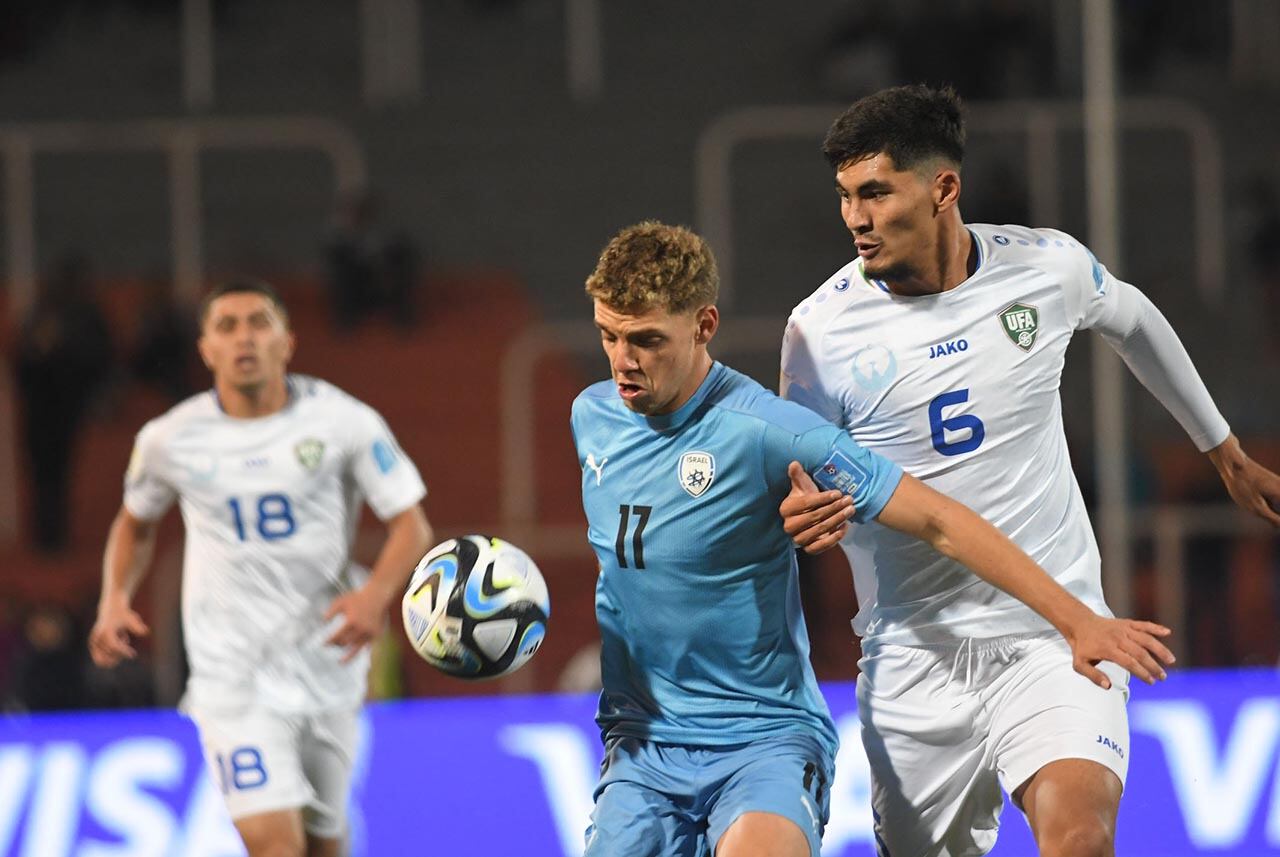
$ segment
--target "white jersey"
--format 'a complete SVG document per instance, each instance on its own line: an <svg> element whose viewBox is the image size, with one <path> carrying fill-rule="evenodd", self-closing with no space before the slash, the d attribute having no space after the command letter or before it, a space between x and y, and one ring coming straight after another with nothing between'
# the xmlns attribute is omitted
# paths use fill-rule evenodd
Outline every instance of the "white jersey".
<svg viewBox="0 0 1280 857"><path fill-rule="evenodd" d="M860 258L845 266L792 312L783 346L781 392L848 430L857 443L888 458L935 489L966 504L994 524L1079 599L1101 615L1111 615L1102 598L1099 552L1070 463L1062 421L1059 387L1065 352L1074 330L1093 327L1107 337L1204 450L1222 442L1229 432L1164 317L1133 287L1114 278L1084 246L1059 231L1011 226L969 225L980 258L976 272L953 290L920 297L899 296L864 276ZM860 608L853 629L869 640L902 644L943 642L1049 629L1047 620L914 537L872 523L855 527L842 544L851 561Z"/></svg>
<svg viewBox="0 0 1280 857"><path fill-rule="evenodd" d="M190 672L184 707L198 711L259 707L283 713L309 713L359 704L364 697L368 652L342 665L343 648L324 644L341 619L326 624L322 617L335 596L360 586L365 573L348 556L364 498L383 521L416 504L426 493L418 471L398 446L387 425L373 409L326 382L296 374L288 378L289 402L280 412L257 419L236 419L223 412L213 390L194 396L144 426L138 435L125 481L124 505L137 519L156 520L178 499L186 532L182 605L183 627Z"/></svg>

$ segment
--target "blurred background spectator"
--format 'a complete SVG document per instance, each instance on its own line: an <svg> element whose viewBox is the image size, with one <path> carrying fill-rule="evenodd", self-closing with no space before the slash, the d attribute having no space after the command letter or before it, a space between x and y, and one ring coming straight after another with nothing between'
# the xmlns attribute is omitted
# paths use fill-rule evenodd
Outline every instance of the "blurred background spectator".
<svg viewBox="0 0 1280 857"><path fill-rule="evenodd" d="M144 282L137 329L131 353L130 366L133 378L160 394L171 403L176 403L208 385L198 362L195 343L198 333L194 309L174 299L170 280L152 276Z"/></svg>
<svg viewBox="0 0 1280 857"><path fill-rule="evenodd" d="M64 259L48 278L19 334L15 364L22 405L23 445L31 491L31 538L39 549L51 552L65 548L69 538L69 493L77 464L77 442L93 401L111 372L113 351L107 324L95 295L86 258L75 256Z"/></svg>
<svg viewBox="0 0 1280 857"><path fill-rule="evenodd" d="M341 199L335 213L333 228L325 246L325 257L332 323L337 330L348 333L372 315L380 315L403 330L410 329L415 323L418 310L418 288L421 271L420 254L407 234L397 231L386 231L380 220L378 200L370 190L350 193Z"/></svg>

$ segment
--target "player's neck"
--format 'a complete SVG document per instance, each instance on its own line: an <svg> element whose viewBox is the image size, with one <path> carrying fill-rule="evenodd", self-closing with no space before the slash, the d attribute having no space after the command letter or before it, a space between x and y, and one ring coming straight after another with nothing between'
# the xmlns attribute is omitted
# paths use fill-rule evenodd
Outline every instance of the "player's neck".
<svg viewBox="0 0 1280 857"><path fill-rule="evenodd" d="M672 403L659 414L654 416L673 413L677 411L691 400L697 393L709 374L714 362L707 350L701 349L688 383Z"/></svg>
<svg viewBox="0 0 1280 857"><path fill-rule="evenodd" d="M246 387L237 387L225 381L215 379L215 390L220 408L229 416L238 419L251 419L264 417L279 412L287 405L289 397L288 384L284 375L271 379L260 386Z"/></svg>
<svg viewBox="0 0 1280 857"><path fill-rule="evenodd" d="M940 229L938 243L930 263L919 272L897 279L886 278L885 282L893 293L906 296L921 296L941 293L955 288L976 272L978 260L978 248L970 232L958 218L953 223L945 225Z"/></svg>

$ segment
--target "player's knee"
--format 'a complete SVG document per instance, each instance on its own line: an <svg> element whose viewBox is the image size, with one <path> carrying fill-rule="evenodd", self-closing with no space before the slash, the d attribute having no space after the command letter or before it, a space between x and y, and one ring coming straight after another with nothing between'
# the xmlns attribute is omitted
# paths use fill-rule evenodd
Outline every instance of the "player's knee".
<svg viewBox="0 0 1280 857"><path fill-rule="evenodd" d="M275 841L267 843L260 843L248 849L250 857L306 857L305 845L301 842L283 841Z"/></svg>
<svg viewBox="0 0 1280 857"><path fill-rule="evenodd" d="M1073 822L1063 830L1049 837L1041 843L1041 857L1114 857L1114 836L1111 828L1098 819L1080 819Z"/></svg>

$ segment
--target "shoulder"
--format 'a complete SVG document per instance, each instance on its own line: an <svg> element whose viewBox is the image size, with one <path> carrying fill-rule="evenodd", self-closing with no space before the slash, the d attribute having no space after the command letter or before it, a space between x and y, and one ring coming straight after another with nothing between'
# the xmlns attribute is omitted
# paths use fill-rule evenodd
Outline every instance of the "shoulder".
<svg viewBox="0 0 1280 857"><path fill-rule="evenodd" d="M299 418L308 419L315 415L316 411L343 417L354 416L381 419L376 409L336 385L322 379L307 375L291 374L288 379L292 399Z"/></svg>
<svg viewBox="0 0 1280 857"><path fill-rule="evenodd" d="M1085 275L1095 278L1101 276L1101 268L1087 246L1066 232L1050 228L1035 228L1018 225L967 224L968 228L978 237L981 250L992 263L1035 268L1049 273L1071 277Z"/></svg>
<svg viewBox="0 0 1280 857"><path fill-rule="evenodd" d="M169 410L145 423L138 433L139 442L160 443L194 425L216 419L220 413L215 395L212 390L207 390L192 396L173 406Z"/></svg>
<svg viewBox="0 0 1280 857"><path fill-rule="evenodd" d="M749 377L726 366L725 380L712 403L713 407L744 420L756 423L762 427L772 427L793 435L802 434L814 428L831 425L811 409L782 398Z"/></svg>
<svg viewBox="0 0 1280 857"><path fill-rule="evenodd" d="M788 319L787 330L798 330L810 335L820 332L835 318L852 306L866 284L858 265L858 260L854 259L829 276L822 284L794 307Z"/></svg>
<svg viewBox="0 0 1280 857"><path fill-rule="evenodd" d="M289 374L288 379L290 394L294 401L299 403L332 404L339 406L369 407L359 399L332 383L313 376L298 374Z"/></svg>
<svg viewBox="0 0 1280 857"><path fill-rule="evenodd" d="M575 399L572 406L572 410L575 415L591 411L612 410L619 402L614 383L610 380L603 380L595 383L582 390Z"/></svg>

